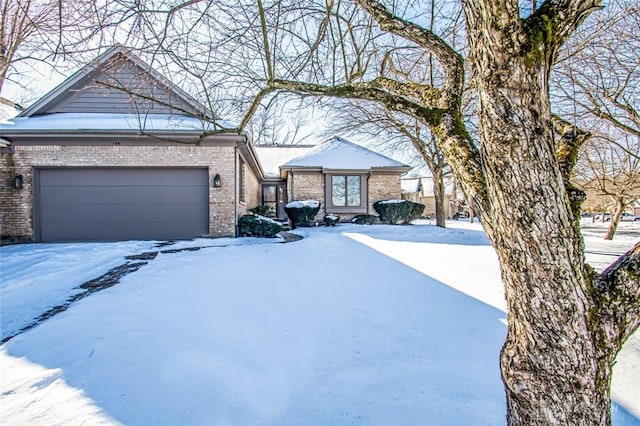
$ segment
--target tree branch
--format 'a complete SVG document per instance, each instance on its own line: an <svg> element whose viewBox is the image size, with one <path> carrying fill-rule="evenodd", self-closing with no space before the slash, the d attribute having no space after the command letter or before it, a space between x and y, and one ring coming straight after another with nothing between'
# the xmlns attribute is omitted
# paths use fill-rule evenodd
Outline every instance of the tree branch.
<svg viewBox="0 0 640 426"><path fill-rule="evenodd" d="M567 40L574 31L594 10L601 9L602 0L546 0L535 12L522 22L525 33L524 48L524 52L540 55L543 49L546 53L546 58L553 62L558 50Z"/></svg>
<svg viewBox="0 0 640 426"><path fill-rule="evenodd" d="M599 330L605 335L601 336L618 345L618 350L626 340L640 325L640 241L632 249L618 259L598 276L594 279L594 289L596 297L597 311L597 319L600 324Z"/></svg>
<svg viewBox="0 0 640 426"><path fill-rule="evenodd" d="M441 95L441 91L433 86L411 82L402 82L384 77L377 77L374 82L395 95L405 97L409 97L417 100L420 104L430 108L437 108L439 105L439 100Z"/></svg>
<svg viewBox="0 0 640 426"><path fill-rule="evenodd" d="M440 124L441 115L444 111L438 108L429 108L400 95L394 94L382 89L375 82L352 83L333 86L327 86L316 84L288 80L276 79L269 83L265 90L270 91L287 91L297 93L305 93L320 96L340 97L344 98L368 100L378 102L384 105L391 110L402 112L421 118L430 126L436 126Z"/></svg>
<svg viewBox="0 0 640 426"><path fill-rule="evenodd" d="M445 109L459 109L464 85L464 61L461 55L454 50L441 38L431 31L396 16L389 12L382 4L375 0L356 0L357 4L370 14L378 23L381 30L393 33L415 43L436 56L445 69L446 75L446 81L441 92L441 103L439 107Z"/></svg>
<svg viewBox="0 0 640 426"><path fill-rule="evenodd" d="M558 161L563 180L568 181L575 166L580 148L583 144L594 136L590 133L579 128L575 125L554 114L551 119L554 130L561 136L556 143L556 157Z"/></svg>
<svg viewBox="0 0 640 426"><path fill-rule="evenodd" d="M555 132L560 135L556 143L556 157L566 191L567 191L574 216L578 222L581 212L581 207L586 198L585 192L575 187L570 181L573 170L577 162L580 147L587 141L593 137L590 133L583 130L556 115L552 115L552 124Z"/></svg>

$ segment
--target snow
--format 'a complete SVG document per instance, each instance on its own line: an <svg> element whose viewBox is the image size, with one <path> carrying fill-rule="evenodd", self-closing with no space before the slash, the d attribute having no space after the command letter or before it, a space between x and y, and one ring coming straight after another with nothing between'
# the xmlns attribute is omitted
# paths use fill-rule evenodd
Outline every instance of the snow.
<svg viewBox="0 0 640 426"><path fill-rule="evenodd" d="M369 170L375 168L394 168L401 167L410 169L410 167L402 163L341 138L336 137L318 145L305 154L287 162L280 167L286 168L295 167L322 167L323 169L344 170Z"/></svg>
<svg viewBox="0 0 640 426"><path fill-rule="evenodd" d="M288 203L285 208L300 208L305 207L316 208L318 207L320 203L316 200L296 200L298 201L293 201Z"/></svg>
<svg viewBox="0 0 640 426"><path fill-rule="evenodd" d="M12 118L19 114L21 110L21 108L13 102L4 98L0 97L0 124L4 124L8 123L8 119Z"/></svg>
<svg viewBox="0 0 640 426"><path fill-rule="evenodd" d="M396 199L392 199L390 200L385 200L378 202L381 204L395 204L402 203L406 202L406 200Z"/></svg>
<svg viewBox="0 0 640 426"><path fill-rule="evenodd" d="M35 244L0 247L2 262L1 310L3 335L7 325L19 329L33 312L44 312L75 291L77 285L125 262L124 256L166 249L205 247L197 251L163 252L114 286L96 293L0 346L0 424L88 424L327 425L456 424L503 425L506 411L497 358L506 333L505 308L496 255L479 225L452 221L445 230L422 222L412 226L339 224L335 227L298 228L303 240L285 245L274 239L250 238L182 241L166 247L157 247L156 241L89 244ZM618 357L614 382L614 425L640 425L638 353L630 352L628 359ZM595 238L598 228L587 239L588 252L610 253L637 241L637 234L621 235L616 247Z"/></svg>
<svg viewBox="0 0 640 426"><path fill-rule="evenodd" d="M26 117L16 117L0 124L0 132L27 131L58 130L86 131L91 130L108 130L113 131L122 130L167 131L208 131L216 129L233 129L234 125L218 119L215 124L203 121L197 118L185 115L175 114L150 114L146 115L130 114L84 113L56 113Z"/></svg>
<svg viewBox="0 0 640 426"><path fill-rule="evenodd" d="M272 223L281 224L281 223L274 220L265 216L259 215L255 214L257 215L253 215L257 218L257 220L261 222Z"/></svg>

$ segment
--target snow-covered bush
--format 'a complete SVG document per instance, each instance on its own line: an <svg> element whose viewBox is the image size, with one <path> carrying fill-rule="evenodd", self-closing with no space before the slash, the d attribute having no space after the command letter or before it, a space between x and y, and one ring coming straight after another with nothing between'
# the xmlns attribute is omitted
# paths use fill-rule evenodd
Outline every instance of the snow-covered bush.
<svg viewBox="0 0 640 426"><path fill-rule="evenodd" d="M384 200L374 203L373 207L380 216L380 220L385 223L392 224L406 224L419 217L424 210L425 206L422 204L413 202L406 200L399 200Z"/></svg>
<svg viewBox="0 0 640 426"><path fill-rule="evenodd" d="M370 224L374 224L379 223L379 219L378 216L367 214L361 214L352 218L351 222L355 224L361 225Z"/></svg>
<svg viewBox="0 0 640 426"><path fill-rule="evenodd" d="M306 200L302 201L292 201L285 206L285 211L292 223L292 228L294 229L299 226L306 227L313 226L315 217L320 209L320 203L315 200Z"/></svg>
<svg viewBox="0 0 640 426"><path fill-rule="evenodd" d="M323 218L325 226L334 226L339 222L340 218L338 215L332 213L324 216L324 218Z"/></svg>
<svg viewBox="0 0 640 426"><path fill-rule="evenodd" d="M238 220L239 233L241 237L261 237L272 238L276 236L279 232L283 230L283 226L279 223L271 219L264 216L252 214L244 215Z"/></svg>

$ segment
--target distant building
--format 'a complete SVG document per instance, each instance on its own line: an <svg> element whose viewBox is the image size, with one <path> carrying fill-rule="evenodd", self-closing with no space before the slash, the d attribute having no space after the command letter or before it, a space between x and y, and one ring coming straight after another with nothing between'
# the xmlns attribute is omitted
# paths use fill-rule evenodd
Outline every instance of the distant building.
<svg viewBox="0 0 640 426"><path fill-rule="evenodd" d="M411 201L420 203L426 205L422 216L429 217L435 217L435 199L433 187L433 177L405 177L401 179L402 198ZM445 188L445 198L444 203L445 213L445 217L452 218L457 214L469 214L468 209L466 206L463 194L456 186L453 176L449 176L444 178Z"/></svg>

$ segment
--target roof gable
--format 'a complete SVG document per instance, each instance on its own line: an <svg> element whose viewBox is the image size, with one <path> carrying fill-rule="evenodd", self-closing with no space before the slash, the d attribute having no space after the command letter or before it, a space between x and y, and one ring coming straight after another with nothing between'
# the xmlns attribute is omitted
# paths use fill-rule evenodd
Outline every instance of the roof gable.
<svg viewBox="0 0 640 426"><path fill-rule="evenodd" d="M134 114L184 114L196 116L206 116L206 109L196 101L122 46L115 46L74 74L20 114L23 117L54 113L111 113Z"/></svg>
<svg viewBox="0 0 640 426"><path fill-rule="evenodd" d="M341 138L336 137L318 145L307 153L291 160L280 167L285 168L317 168L339 170L365 170L385 168L408 170L412 167L366 148Z"/></svg>

